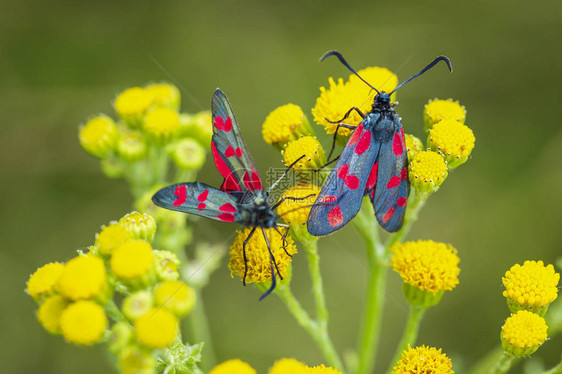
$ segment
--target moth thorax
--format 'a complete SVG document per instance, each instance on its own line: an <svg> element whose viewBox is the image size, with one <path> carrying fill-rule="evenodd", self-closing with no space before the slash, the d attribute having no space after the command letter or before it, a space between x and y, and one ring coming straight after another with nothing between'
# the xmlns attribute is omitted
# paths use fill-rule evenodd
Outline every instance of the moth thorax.
<svg viewBox="0 0 562 374"><path fill-rule="evenodd" d="M391 99L389 94L383 91L382 91L376 95L374 99L374 102L372 106L372 110L375 111L387 111L392 109L391 103Z"/></svg>

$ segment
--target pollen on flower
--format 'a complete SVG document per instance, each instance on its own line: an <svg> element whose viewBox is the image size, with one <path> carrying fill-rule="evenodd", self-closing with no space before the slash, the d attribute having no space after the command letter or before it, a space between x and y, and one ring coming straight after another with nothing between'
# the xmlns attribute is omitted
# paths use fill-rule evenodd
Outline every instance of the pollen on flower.
<svg viewBox="0 0 562 374"><path fill-rule="evenodd" d="M324 364L320 364L322 365L311 367L308 372L308 373L313 374L342 374L340 373L342 372L337 369L330 367L326 367Z"/></svg>
<svg viewBox="0 0 562 374"><path fill-rule="evenodd" d="M428 139L428 147L435 151L442 153L447 161L450 168L453 168L467 161L470 154L474 148L475 136L470 128L458 121L449 119L444 119L434 125L429 132Z"/></svg>
<svg viewBox="0 0 562 374"><path fill-rule="evenodd" d="M270 257L266 242L260 229L258 227L246 245L245 250L247 258L247 266L248 270L246 278L246 283L259 283L271 280L271 266ZM229 252L230 258L228 265L232 276L237 275L242 279L244 277L245 265L243 255L243 243L251 232L252 228L246 228L237 232L237 235L233 243ZM283 248L283 241L282 236L273 229L265 229L270 245L273 254L282 277L285 277L291 258L287 254ZM297 250L292 238L287 235L285 246L286 251L292 255L297 252Z"/></svg>
<svg viewBox="0 0 562 374"><path fill-rule="evenodd" d="M224 362L214 367L208 374L257 374L256 370L252 368L249 364L238 359L232 359Z"/></svg>
<svg viewBox="0 0 562 374"><path fill-rule="evenodd" d="M282 144L295 139L302 135L310 135L311 132L309 123L301 108L294 104L286 104L275 109L267 116L262 126L262 135L265 141L269 144Z"/></svg>
<svg viewBox="0 0 562 374"><path fill-rule="evenodd" d="M166 83L154 83L146 86L146 90L152 95L155 105L160 106L167 106L173 109L177 110L180 105L180 92L178 88L174 85Z"/></svg>
<svg viewBox="0 0 562 374"><path fill-rule="evenodd" d="M115 109L119 116L125 119L134 118L140 118L148 109L153 103L154 99L152 93L147 89L139 87L134 87L126 90L119 94L114 103Z"/></svg>
<svg viewBox="0 0 562 374"><path fill-rule="evenodd" d="M165 309L161 308L153 308L135 321L135 329L136 335L140 343L149 348L164 348L170 345L174 340L176 336L178 325L178 320L172 313Z"/></svg>
<svg viewBox="0 0 562 374"><path fill-rule="evenodd" d="M438 348L422 346L414 348L408 346L408 349L403 351L400 359L393 368L393 374L453 374L452 363L450 359Z"/></svg>
<svg viewBox="0 0 562 374"><path fill-rule="evenodd" d="M95 243L99 250L103 255L110 256L114 249L131 239L131 235L125 226L119 223L111 223L110 225L102 227L102 230L97 234L95 239Z"/></svg>
<svg viewBox="0 0 562 374"><path fill-rule="evenodd" d="M560 279L560 274L555 272L553 265L544 265L543 261L526 261L521 265L517 264L512 266L510 270L506 272L502 280L505 290L502 295L509 299L514 303L519 304L519 309L524 308L543 308L554 301L557 297L558 289L557 287ZM518 310L511 310L514 312Z"/></svg>
<svg viewBox="0 0 562 374"><path fill-rule="evenodd" d="M54 295L45 299L41 304L38 309L37 313L37 317L39 322L49 333L54 334L60 334L61 331L60 326L60 317L63 311L70 303L67 299L60 295Z"/></svg>
<svg viewBox="0 0 562 374"><path fill-rule="evenodd" d="M89 153L99 158L104 158L112 151L115 149L118 136L117 128L112 119L104 115L100 115L89 120L79 131L79 140L82 147Z"/></svg>
<svg viewBox="0 0 562 374"><path fill-rule="evenodd" d="M286 224L305 224L307 221L309 213L311 209L311 205L315 202L316 198L320 191L319 187L310 183L300 183L284 191L280 199L292 197L302 200L297 200L287 199L278 206L277 213L283 220Z"/></svg>
<svg viewBox="0 0 562 374"><path fill-rule="evenodd" d="M306 365L295 359L289 358L284 358L275 362L273 366L269 370L268 374L284 374L288 373L295 374L310 374L310 368Z"/></svg>
<svg viewBox="0 0 562 374"><path fill-rule="evenodd" d="M108 289L108 284L105 266L103 260L92 255L85 256L80 255L67 262L57 282L58 288L61 294L72 300L77 300L97 298L103 301L106 292Z"/></svg>
<svg viewBox="0 0 562 374"><path fill-rule="evenodd" d="M125 227L128 232L132 234L132 239L139 239L147 241L152 243L156 230L156 223L155 219L151 216L145 213L141 213L134 211L120 218L119 223Z"/></svg>
<svg viewBox="0 0 562 374"><path fill-rule="evenodd" d="M44 297L54 293L56 284L64 268L64 265L60 263L49 263L41 267L34 272L29 279L26 286L27 293L35 300L37 301Z"/></svg>
<svg viewBox="0 0 562 374"><path fill-rule="evenodd" d="M195 303L195 297L196 299L195 291L183 282L175 280L166 280L157 285L154 290L154 299L155 303L158 307L162 307L169 310L177 316L181 317L189 313L192 309Z"/></svg>
<svg viewBox="0 0 562 374"><path fill-rule="evenodd" d="M544 342L547 338L547 325L544 319L536 314L525 310L521 310L510 316L504 323L501 333L502 345L505 351L515 357L524 357L528 356L537 350Z"/></svg>
<svg viewBox="0 0 562 374"><path fill-rule="evenodd" d="M425 105L423 113L426 131L432 128L432 126L442 120L447 119L454 120L464 124L466 117L466 111L465 107L460 105L458 101L453 101L452 99L442 100L435 99L430 101Z"/></svg>
<svg viewBox="0 0 562 374"><path fill-rule="evenodd" d="M83 301L78 301L68 306L62 313L60 319L61 330L64 337L67 342L79 345L88 345L101 341L108 323L107 318L102 307L94 302L85 300Z"/></svg>
<svg viewBox="0 0 562 374"><path fill-rule="evenodd" d="M149 111L146 116L144 122L144 128L146 132L157 140L164 141L168 140L177 134L180 128L179 117L178 112L167 107L157 107Z"/></svg>
<svg viewBox="0 0 562 374"><path fill-rule="evenodd" d="M408 157L408 159L410 162L415 154L423 149L423 144L420 139L410 134L405 134L405 140L407 151Z"/></svg>
<svg viewBox="0 0 562 374"><path fill-rule="evenodd" d="M415 154L409 164L409 179L413 187L420 192L425 192L425 193L434 191L441 185L448 175L447 165L443 157L437 153L432 151L420 151Z"/></svg>
<svg viewBox="0 0 562 374"><path fill-rule="evenodd" d="M324 165L326 162L324 150L319 141L314 136L304 136L296 140L290 141L282 152L285 165L288 167L300 158L300 160L292 167L298 171L301 169L317 169Z"/></svg>
<svg viewBox="0 0 562 374"><path fill-rule="evenodd" d="M147 274L153 266L154 260L152 254L152 247L148 242L141 240L131 240L114 249L110 262L111 269L117 276L125 280L133 280L141 277Z"/></svg>
<svg viewBox="0 0 562 374"><path fill-rule="evenodd" d="M391 266L401 277L405 283L416 287L423 291L435 294L444 290L452 290L458 283L458 277L460 270L458 266L459 260L457 254L457 250L448 244L435 242L430 240L424 241L420 240L416 242L397 243L391 249L393 253L391 261Z"/></svg>

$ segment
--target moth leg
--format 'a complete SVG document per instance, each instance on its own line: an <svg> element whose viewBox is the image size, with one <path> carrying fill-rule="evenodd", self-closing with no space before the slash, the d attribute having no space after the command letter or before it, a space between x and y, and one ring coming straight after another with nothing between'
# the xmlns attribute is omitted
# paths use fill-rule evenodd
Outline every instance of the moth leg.
<svg viewBox="0 0 562 374"><path fill-rule="evenodd" d="M286 248L288 244L288 242L286 239L287 234L289 230L288 226L284 234L279 230L277 226L274 227L274 228L281 237L282 235L283 247L283 248L285 252L288 256L292 258L292 255L288 252Z"/></svg>
<svg viewBox="0 0 562 374"><path fill-rule="evenodd" d="M243 285L246 286L246 278L248 270L247 264L246 247L247 244L254 233L256 229L256 227L254 227L251 231L246 239L244 240L243 245L243 256L245 268L244 273L243 281Z"/></svg>
<svg viewBox="0 0 562 374"><path fill-rule="evenodd" d="M276 285L276 278L274 270L274 261L270 259L271 272L272 276L272 282L270 288L263 294L261 296L259 300L260 301L264 299L267 296L275 289Z"/></svg>
<svg viewBox="0 0 562 374"><path fill-rule="evenodd" d="M270 256L271 261L272 261L275 266L275 269L279 275L280 279L283 280L283 278L280 273L279 269L274 256L271 250L271 248L270 243L264 228L262 227L261 229L267 246ZM272 269L272 280L274 275L273 268Z"/></svg>
<svg viewBox="0 0 562 374"><path fill-rule="evenodd" d="M266 192L266 196L269 196L272 189L283 179L294 166L295 164L303 158L306 156L304 154L297 159L290 165L289 165L280 178L271 185Z"/></svg>
<svg viewBox="0 0 562 374"><path fill-rule="evenodd" d="M347 119L353 110L354 110L363 118L365 118L365 116L358 107L354 106L348 110L342 119L338 121L332 121L327 119L325 120L331 123L340 123ZM337 131L336 132L337 134Z"/></svg>
<svg viewBox="0 0 562 374"><path fill-rule="evenodd" d="M338 133L340 128L345 128L353 130L358 126L355 126L343 123L333 122L334 123L338 123L338 124L335 131L333 136L331 148L327 158L329 161L335 148L335 145ZM320 170L327 165L332 162L334 162L334 160L332 160L327 162L327 164L317 170ZM345 114L348 116L349 112ZM353 110L355 107L351 109Z"/></svg>

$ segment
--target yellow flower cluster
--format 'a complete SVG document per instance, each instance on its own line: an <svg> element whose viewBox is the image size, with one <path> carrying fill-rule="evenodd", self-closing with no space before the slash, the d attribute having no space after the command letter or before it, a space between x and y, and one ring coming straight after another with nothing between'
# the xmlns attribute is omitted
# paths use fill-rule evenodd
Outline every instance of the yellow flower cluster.
<svg viewBox="0 0 562 374"><path fill-rule="evenodd" d="M408 349L403 352L400 360L396 364L393 369L392 374L453 374L452 363L450 359L438 348L422 346L414 348L408 346Z"/></svg>
<svg viewBox="0 0 562 374"><path fill-rule="evenodd" d="M46 264L33 273L27 283L27 292L39 305L37 317L41 325L51 334L62 334L67 342L79 345L90 345L104 341L107 336L110 351L118 357L123 373L139 367L155 367L157 350L168 347L176 341L179 319L190 312L195 302L195 292L186 284L178 280L177 266L180 262L172 252L153 250L150 241L154 236L156 226L153 217L134 212L102 228L96 236L95 243L86 255L81 253L64 264L60 263ZM122 314L127 320L117 319L108 333L109 315L113 318L118 315L113 298L114 292L126 295L122 304Z"/></svg>
<svg viewBox="0 0 562 374"><path fill-rule="evenodd" d="M311 367L294 359L284 358L274 363L274 365L269 369L268 374L342 374L339 370L331 367L327 367L322 364L318 366ZM256 370L252 368L249 364L239 359L233 359L224 362L214 367L208 374L257 374Z"/></svg>
<svg viewBox="0 0 562 374"><path fill-rule="evenodd" d="M295 140L302 136L315 135L307 118L299 106L292 104L286 104L275 109L268 115L262 126L262 136L267 143L275 146L280 149L290 141Z"/></svg>
<svg viewBox="0 0 562 374"><path fill-rule="evenodd" d="M525 310L521 310L510 316L505 322L502 328L501 335L503 350L514 357L527 357L536 351L547 339L547 326L545 320L536 314Z"/></svg>

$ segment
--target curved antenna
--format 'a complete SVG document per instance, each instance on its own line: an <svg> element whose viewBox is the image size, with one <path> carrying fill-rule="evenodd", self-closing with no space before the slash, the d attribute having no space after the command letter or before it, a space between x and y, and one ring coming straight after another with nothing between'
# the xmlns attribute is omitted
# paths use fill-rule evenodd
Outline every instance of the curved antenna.
<svg viewBox="0 0 562 374"><path fill-rule="evenodd" d="M377 94L380 94L379 90L378 90L370 84L360 76L358 74L347 62L343 57L338 51L333 50L326 53L321 57L320 61L322 61L326 58L333 55L337 57L344 66L345 66L362 81L377 92Z"/></svg>
<svg viewBox="0 0 562 374"><path fill-rule="evenodd" d="M415 78L421 75L428 70L438 63L440 61L445 61L451 73L453 71L452 67L451 62L446 56L440 56L435 59L428 65L418 73L413 75L405 81L400 84L391 92L388 94L390 95L396 91L398 89Z"/></svg>

